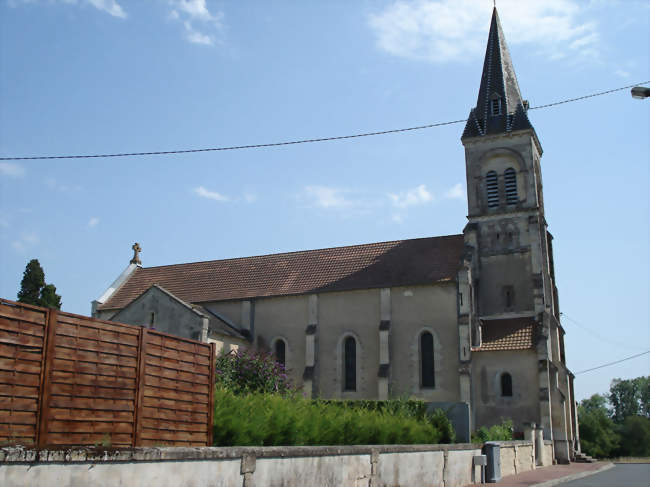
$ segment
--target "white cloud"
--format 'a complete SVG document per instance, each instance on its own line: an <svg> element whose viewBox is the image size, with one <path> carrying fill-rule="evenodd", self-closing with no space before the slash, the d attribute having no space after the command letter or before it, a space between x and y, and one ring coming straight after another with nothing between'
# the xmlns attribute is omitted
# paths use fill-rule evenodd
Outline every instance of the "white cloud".
<svg viewBox="0 0 650 487"><path fill-rule="evenodd" d="M23 166L15 163L4 162L0 162L0 175L4 176L15 177L23 177L26 172Z"/></svg>
<svg viewBox="0 0 650 487"><path fill-rule="evenodd" d="M17 251L22 253L39 243L40 240L37 234L33 232L29 233L23 233L20 238L12 242L12 247Z"/></svg>
<svg viewBox="0 0 650 487"><path fill-rule="evenodd" d="M198 31L194 30L190 22L185 20L184 25L187 32L187 40L192 43L207 45L214 45L214 39L210 35L204 34Z"/></svg>
<svg viewBox="0 0 650 487"><path fill-rule="evenodd" d="M459 199L463 200L465 199L465 195L462 183L458 183L450 188L444 193L444 197L450 199Z"/></svg>
<svg viewBox="0 0 650 487"><path fill-rule="evenodd" d="M80 3L88 4L103 12L107 13L112 16L120 18L126 18L127 14L121 6L116 0L49 0L49 3L62 3L70 5L76 5ZM39 0L10 0L9 5L13 7L17 6L20 3L35 3Z"/></svg>
<svg viewBox="0 0 650 487"><path fill-rule="evenodd" d="M169 14L169 19L182 22L186 33L186 39L192 43L206 45L213 45L223 36L223 20L224 14L220 10L214 13L209 10L207 5L206 0L168 0L171 10Z"/></svg>
<svg viewBox="0 0 650 487"><path fill-rule="evenodd" d="M257 201L258 198L256 194L246 192L248 193L244 193L243 197L245 202L249 203L253 203Z"/></svg>
<svg viewBox="0 0 650 487"><path fill-rule="evenodd" d="M305 186L305 195L317 206L323 208L333 208L333 209L350 207L353 203L344 196L345 191L335 188L323 186Z"/></svg>
<svg viewBox="0 0 650 487"><path fill-rule="evenodd" d="M88 227L90 227L91 228L96 226L100 221L101 220L97 217L91 217L89 221L88 222Z"/></svg>
<svg viewBox="0 0 650 487"><path fill-rule="evenodd" d="M79 185L71 185L60 182L54 178L50 177L45 180L45 184L51 189L56 191L65 192L75 191L79 191L83 188Z"/></svg>
<svg viewBox="0 0 650 487"><path fill-rule="evenodd" d="M99 10L103 11L115 17L124 18L126 17L126 14L121 6L117 2L116 0L87 0L89 3Z"/></svg>
<svg viewBox="0 0 650 487"><path fill-rule="evenodd" d="M429 192L424 184L412 189L395 194L391 193L388 194L389 199L392 201L393 205L399 208L405 208L411 206L420 205L429 202L433 200L433 195Z"/></svg>
<svg viewBox="0 0 650 487"><path fill-rule="evenodd" d="M223 201L221 202L229 201L229 198L217 192L207 190L204 186L199 186L193 190L195 194L201 197L218 201Z"/></svg>
<svg viewBox="0 0 650 487"><path fill-rule="evenodd" d="M207 20L212 20L215 18L209 11L207 7L206 0L171 0L170 3L173 7L185 13L192 18Z"/></svg>
<svg viewBox="0 0 650 487"><path fill-rule="evenodd" d="M483 55L492 7L491 2L472 0L397 0L379 12L370 15L368 22L376 34L378 46L385 51L396 56L439 63L465 60ZM570 54L591 57L597 57L598 34L595 23L577 19L591 5L573 0L547 0L543 1L499 0L498 10L508 43L515 44L526 43L534 45L551 58L561 58Z"/></svg>

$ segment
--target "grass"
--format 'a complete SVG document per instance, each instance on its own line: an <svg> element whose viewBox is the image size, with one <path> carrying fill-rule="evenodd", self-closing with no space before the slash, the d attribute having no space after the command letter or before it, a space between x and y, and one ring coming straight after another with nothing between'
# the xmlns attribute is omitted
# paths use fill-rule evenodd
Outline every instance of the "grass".
<svg viewBox="0 0 650 487"><path fill-rule="evenodd" d="M611 462L615 463L634 464L641 464L650 463L650 457L621 457L617 458L611 459Z"/></svg>

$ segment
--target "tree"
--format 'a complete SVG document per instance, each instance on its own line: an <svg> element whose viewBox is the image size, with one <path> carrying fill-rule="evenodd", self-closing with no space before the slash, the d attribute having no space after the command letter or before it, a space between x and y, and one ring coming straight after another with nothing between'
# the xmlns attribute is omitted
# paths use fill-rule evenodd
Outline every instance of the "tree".
<svg viewBox="0 0 650 487"><path fill-rule="evenodd" d="M42 267L37 259L32 259L26 266L21 283L21 287L18 293L18 302L45 307L61 309L61 297L56 292L56 287L52 284L46 284L44 272Z"/></svg>
<svg viewBox="0 0 650 487"><path fill-rule="evenodd" d="M640 405L640 410L639 414L650 420L650 376L645 376L634 379L637 383Z"/></svg>
<svg viewBox="0 0 650 487"><path fill-rule="evenodd" d="M21 283L21 288L18 294L18 301L24 303L34 305L40 305L40 294L41 290L45 285L45 281L44 272L38 260L33 258L26 266Z"/></svg>
<svg viewBox="0 0 650 487"><path fill-rule="evenodd" d="M618 455L623 456L646 457L650 456L650 419L640 416L628 416L624 421L620 428L621 442Z"/></svg>
<svg viewBox="0 0 650 487"><path fill-rule="evenodd" d="M613 420L618 424L622 424L627 417L641 414L640 409L640 393L639 386L641 385L639 381L640 377L636 379L628 380L615 379L611 382L609 400L613 408L612 415Z"/></svg>
<svg viewBox="0 0 650 487"><path fill-rule="evenodd" d="M56 293L56 286L53 284L46 284L41 291L40 305L45 307L52 308L61 309L61 296Z"/></svg>
<svg viewBox="0 0 650 487"><path fill-rule="evenodd" d="M595 394L588 399L583 400L580 405L578 415L579 419L580 439L582 450L595 457L604 458L611 457L619 446L620 438L616 430L616 426L610 417L609 412L606 407L607 398L603 395Z"/></svg>

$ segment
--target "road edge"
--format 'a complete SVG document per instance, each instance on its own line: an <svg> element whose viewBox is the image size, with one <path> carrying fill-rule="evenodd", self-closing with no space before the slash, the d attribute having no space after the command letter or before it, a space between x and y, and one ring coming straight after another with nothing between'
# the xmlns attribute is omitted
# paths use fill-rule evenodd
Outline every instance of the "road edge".
<svg viewBox="0 0 650 487"><path fill-rule="evenodd" d="M568 482L590 476L607 470L614 467L614 463L608 462L600 468L596 470L592 470L573 474L563 477L550 480L544 482L531 485L530 487L552 487L562 483Z"/></svg>

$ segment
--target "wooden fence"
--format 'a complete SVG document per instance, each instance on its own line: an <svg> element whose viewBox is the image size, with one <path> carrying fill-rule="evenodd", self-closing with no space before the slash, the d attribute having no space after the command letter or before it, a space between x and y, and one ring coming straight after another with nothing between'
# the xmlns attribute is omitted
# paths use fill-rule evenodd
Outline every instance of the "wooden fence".
<svg viewBox="0 0 650 487"><path fill-rule="evenodd" d="M214 345L164 334L141 327L94 319L0 299L0 444L18 444L42 447L93 445L119 447L157 445L203 446L212 444L213 389L215 362Z"/></svg>

